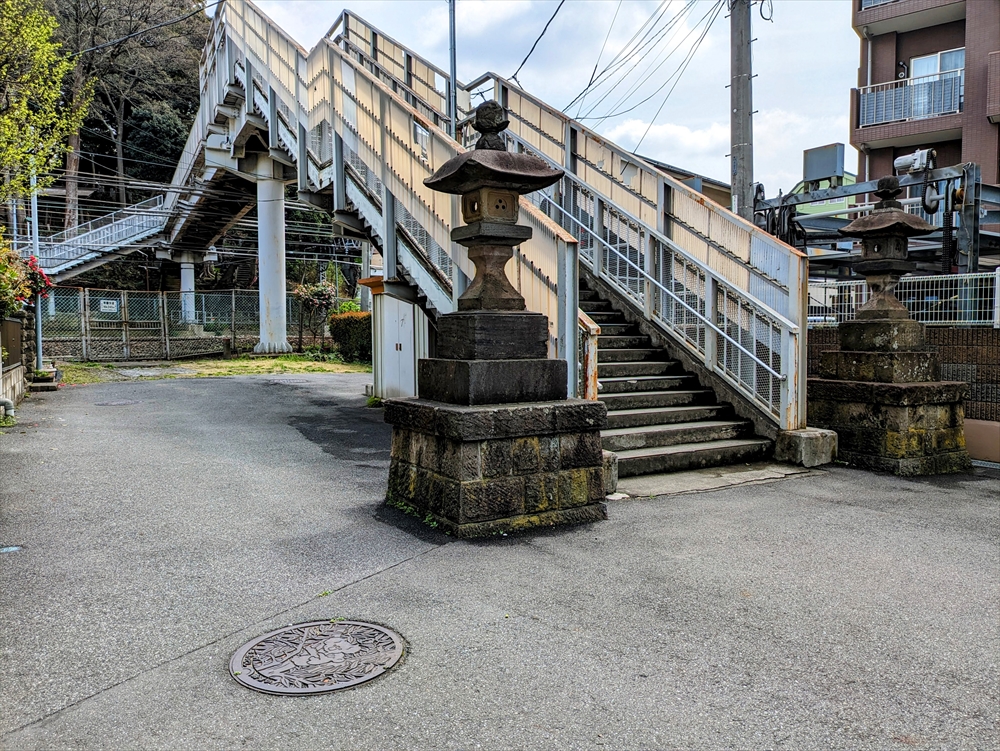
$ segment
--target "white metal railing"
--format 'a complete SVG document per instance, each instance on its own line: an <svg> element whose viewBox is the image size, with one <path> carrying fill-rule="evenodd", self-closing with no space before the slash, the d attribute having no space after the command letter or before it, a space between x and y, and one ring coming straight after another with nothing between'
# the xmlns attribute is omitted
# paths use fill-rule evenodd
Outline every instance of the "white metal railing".
<svg viewBox="0 0 1000 751"><path fill-rule="evenodd" d="M888 4L893 2L897 2L899 0L861 0L861 9L863 10L881 5Z"/></svg>
<svg viewBox="0 0 1000 751"><path fill-rule="evenodd" d="M587 252L581 252L581 260L647 318L671 333L682 342L712 371L723 377L776 420L795 408L797 382L782 371L782 359L798 361L802 336L799 327L774 312L753 304L723 281L707 267L673 251L671 247L654 238L646 238L647 253L658 257L652 274L645 267L643 261L627 250L613 245L543 194L534 194L541 209L555 212L571 223L581 239L581 246L587 238Z"/></svg>
<svg viewBox="0 0 1000 751"><path fill-rule="evenodd" d="M46 272L56 271L70 263L111 251L163 229L166 217L162 210L164 195L159 195L45 238L39 243L39 263Z"/></svg>
<svg viewBox="0 0 1000 751"><path fill-rule="evenodd" d="M548 215L523 198L521 218L535 230L532 240L522 245L507 272L525 297L528 308L549 315L552 339L559 356L576 359L564 346L577 338L575 263L578 235L583 259L646 315L705 358L708 368L730 381L784 429L804 427L805 341L806 257L492 73L465 88L459 115L467 113L472 92L487 83L510 113L510 142L568 170L563 183L549 192ZM329 137L352 163L348 176L382 204L368 203L368 223L377 227L386 213L386 192L392 196L398 242L413 246L440 277L474 276L464 248L450 242L449 229L460 224L457 199L429 190L422 182L462 148L438 127L448 119L441 71L347 12L308 55L247 0L227 0L217 14L203 64L203 102L223 102L228 85L242 85L253 109L268 123L272 148L283 147L299 161L299 189L323 189L335 181L338 164L324 142ZM462 139L470 146L469 127L462 128Z"/></svg>
<svg viewBox="0 0 1000 751"><path fill-rule="evenodd" d="M895 294L908 309L912 318L931 326L968 326L1000 328L1000 267L993 273L978 273L930 276L904 276L895 289ZM829 327L854 318L856 310L869 299L869 291L864 280L853 279L844 281L811 280L809 284L809 327Z"/></svg>
<svg viewBox="0 0 1000 751"><path fill-rule="evenodd" d="M512 147L533 153L568 171L561 184L531 198L579 239L581 260L602 276L648 319L660 325L703 358L707 368L723 376L784 429L804 427L805 377L805 305L807 260L804 255L594 133L492 73L475 80L470 87L493 86L492 96L506 105L511 125L506 134ZM466 122L462 134L468 145L475 141Z"/></svg>
<svg viewBox="0 0 1000 751"><path fill-rule="evenodd" d="M859 126L863 127L892 122L954 114L962 111L964 96L964 69L878 84L859 89Z"/></svg>

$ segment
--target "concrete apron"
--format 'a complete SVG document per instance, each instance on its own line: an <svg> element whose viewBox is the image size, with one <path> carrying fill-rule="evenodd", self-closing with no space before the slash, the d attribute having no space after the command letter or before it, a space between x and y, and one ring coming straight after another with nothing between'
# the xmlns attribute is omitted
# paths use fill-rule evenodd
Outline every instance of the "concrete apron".
<svg viewBox="0 0 1000 751"><path fill-rule="evenodd" d="M790 477L822 473L822 470L814 470L786 464L761 462L757 463L705 468L696 470L631 477L618 480L617 494L608 495L608 500L623 500L626 496L641 497L656 497L714 490L739 485L769 483Z"/></svg>

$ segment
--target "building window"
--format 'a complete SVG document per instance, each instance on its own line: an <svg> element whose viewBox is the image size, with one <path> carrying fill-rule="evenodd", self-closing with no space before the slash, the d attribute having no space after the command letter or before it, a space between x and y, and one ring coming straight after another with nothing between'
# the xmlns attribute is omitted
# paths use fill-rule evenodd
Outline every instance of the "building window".
<svg viewBox="0 0 1000 751"><path fill-rule="evenodd" d="M910 81L912 89L912 118L930 117L952 112L962 111L964 96L964 70L965 52L964 48L960 48L912 58L910 62Z"/></svg>

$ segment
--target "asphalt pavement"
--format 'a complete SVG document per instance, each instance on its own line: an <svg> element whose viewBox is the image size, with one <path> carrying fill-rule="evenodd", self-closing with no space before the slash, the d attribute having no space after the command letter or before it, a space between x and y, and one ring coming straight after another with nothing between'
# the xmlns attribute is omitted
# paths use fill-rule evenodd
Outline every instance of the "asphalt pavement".
<svg viewBox="0 0 1000 751"><path fill-rule="evenodd" d="M0 435L0 547L21 547L0 555L0 749L332 749L997 749L1000 745L1000 482L988 469L954 477L902 479L836 467L769 482L610 503L607 522L476 541L455 541L383 505L391 430L363 398L364 373L111 382L31 397L19 410L19 426ZM405 659L387 674L356 689L311 697L273 697L241 687L228 675L228 659L245 641L287 624L331 618L380 622L398 631L408 643Z"/></svg>

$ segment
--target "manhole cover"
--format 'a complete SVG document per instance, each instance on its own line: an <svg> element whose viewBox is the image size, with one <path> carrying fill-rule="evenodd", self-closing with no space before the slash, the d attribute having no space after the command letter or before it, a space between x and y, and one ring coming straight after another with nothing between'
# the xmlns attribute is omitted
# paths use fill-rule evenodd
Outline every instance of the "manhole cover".
<svg viewBox="0 0 1000 751"><path fill-rule="evenodd" d="M136 404L141 403L141 400L116 400L118 401L113 401L98 403L96 403L96 406L123 406Z"/></svg>
<svg viewBox="0 0 1000 751"><path fill-rule="evenodd" d="M298 624L268 633L242 646L230 660L230 672L239 683L261 692L282 695L301 695L328 692L352 687L375 678L392 668L403 656L403 640L398 634L384 627L368 623L348 621L317 621Z"/></svg>

